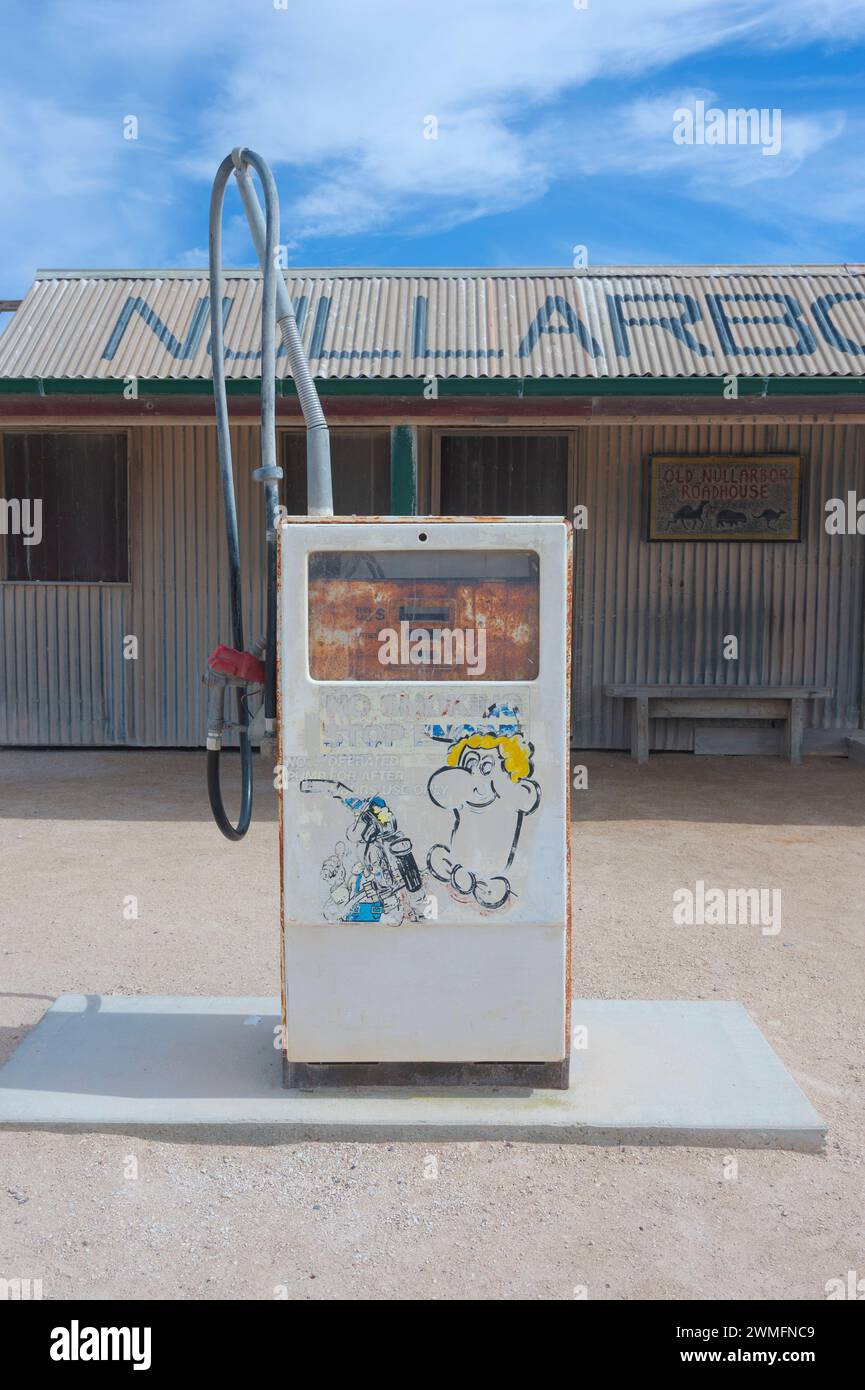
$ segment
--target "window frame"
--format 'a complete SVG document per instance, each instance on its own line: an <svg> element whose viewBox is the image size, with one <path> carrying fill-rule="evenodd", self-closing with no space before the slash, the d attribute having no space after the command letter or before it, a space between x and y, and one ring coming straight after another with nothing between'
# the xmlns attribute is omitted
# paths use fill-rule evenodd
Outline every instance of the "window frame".
<svg viewBox="0 0 865 1390"><path fill-rule="evenodd" d="M441 516L441 444L444 437L495 436L520 437L555 436L567 439L566 489L567 511L563 514L567 518L572 518L576 500L577 449L579 427L569 423L561 425L515 426L499 425L495 426L477 425L435 425L431 431L431 445L429 467L429 514Z"/></svg>
<svg viewBox="0 0 865 1390"><path fill-rule="evenodd" d="M0 495L5 494L6 465L5 450L5 435L12 435L108 435L122 437L126 445L126 487L127 509L126 546L127 580L24 579L8 577L8 562L7 537L0 534L0 587L22 586L35 589L52 587L112 589L131 589L133 585L133 570L134 554L132 541L134 504L131 467L133 448L133 431L128 427L79 426L72 428L48 428L38 425L6 427L0 424Z"/></svg>
<svg viewBox="0 0 865 1390"><path fill-rule="evenodd" d="M386 446L388 463L388 503L392 505L393 482L392 475L392 438L391 427L387 422L378 424L360 423L330 426L329 431L331 442L340 436L367 434L381 435ZM284 470L286 463L285 451L287 438L304 440L307 432L302 421L300 424L280 425L277 431L277 462ZM280 501L285 504L284 479L280 485ZM389 515L389 511L381 514Z"/></svg>

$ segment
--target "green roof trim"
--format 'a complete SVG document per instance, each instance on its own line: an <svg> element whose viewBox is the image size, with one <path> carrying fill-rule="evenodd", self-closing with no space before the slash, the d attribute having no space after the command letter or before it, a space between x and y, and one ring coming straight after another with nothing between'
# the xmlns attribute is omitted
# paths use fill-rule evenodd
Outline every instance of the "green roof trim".
<svg viewBox="0 0 865 1390"><path fill-rule="evenodd" d="M666 396L723 398L727 378L710 377L676 378L464 378L438 379L437 399L466 397L531 398L651 397ZM738 397L865 395L865 377L743 377L738 380ZM51 379L45 380L0 378L0 395L101 396L122 396L127 383L113 379ZM423 398L427 386L422 378L315 380L322 399L341 397ZM213 384L208 380L138 380L138 399L162 396L211 396ZM259 395L259 380L237 380L227 382L229 396ZM294 398L296 394L292 381L277 381L277 398Z"/></svg>

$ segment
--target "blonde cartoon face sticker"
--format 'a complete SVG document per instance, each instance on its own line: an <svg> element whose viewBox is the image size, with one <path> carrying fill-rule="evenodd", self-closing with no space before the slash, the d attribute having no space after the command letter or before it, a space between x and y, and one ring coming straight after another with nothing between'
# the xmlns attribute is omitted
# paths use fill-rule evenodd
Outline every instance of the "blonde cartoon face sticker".
<svg viewBox="0 0 865 1390"><path fill-rule="evenodd" d="M540 786L532 778L534 748L525 738L516 712L508 711L513 721L502 728L501 710L494 706L484 715L491 732L468 732L451 742L444 766L432 773L427 790L433 803L452 814L449 841L433 845L427 857L427 867L436 878L448 884L456 897L473 899L482 909L501 909L513 895L509 875L516 856L524 817L536 810L540 800Z"/></svg>

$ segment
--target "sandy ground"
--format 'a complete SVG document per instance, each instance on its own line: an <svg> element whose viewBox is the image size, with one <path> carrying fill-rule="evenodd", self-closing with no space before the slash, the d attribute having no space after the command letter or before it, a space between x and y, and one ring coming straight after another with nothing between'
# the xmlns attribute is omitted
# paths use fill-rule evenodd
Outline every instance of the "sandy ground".
<svg viewBox="0 0 865 1390"><path fill-rule="evenodd" d="M865 770L842 759L814 759L794 770L779 760L657 755L642 769L620 755L588 754L589 788L575 797L575 992L606 997L741 999L830 1126L826 1154L510 1144L235 1144L206 1135L197 1143L116 1135L0 1132L0 1277L42 1279L43 1297L569 1299L584 1285L590 1298L824 1298L826 1280L865 1272L863 1130L863 895ZM273 792L263 778L254 829L239 847L223 843L208 817L202 754L0 752L0 1057L6 1057L60 991L268 995L278 991L276 823ZM782 930L767 937L756 926L680 927L672 922L672 893L700 878L708 885L782 889ZM126 896L139 898L138 920L123 919Z"/></svg>

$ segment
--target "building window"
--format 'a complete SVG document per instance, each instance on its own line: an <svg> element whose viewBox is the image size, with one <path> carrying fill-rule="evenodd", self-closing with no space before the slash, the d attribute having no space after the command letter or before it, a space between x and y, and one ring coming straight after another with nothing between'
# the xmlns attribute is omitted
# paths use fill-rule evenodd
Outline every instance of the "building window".
<svg viewBox="0 0 865 1390"><path fill-rule="evenodd" d="M345 516L389 515L391 504L390 455L390 432L386 430L335 430L330 434L335 515ZM290 516L307 515L306 438L303 431L284 435L283 448L284 483L282 499Z"/></svg>
<svg viewBox="0 0 865 1390"><path fill-rule="evenodd" d="M125 434L83 433L8 433L2 437L3 486L0 531L5 542L5 576L6 580L75 583L125 583L129 581L127 439Z"/></svg>
<svg viewBox="0 0 865 1390"><path fill-rule="evenodd" d="M484 435L448 435L441 438L441 469L440 512L444 515L554 516L567 515L568 458L568 438L564 435L513 435L489 433Z"/></svg>

